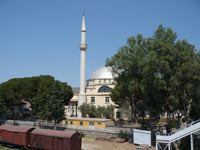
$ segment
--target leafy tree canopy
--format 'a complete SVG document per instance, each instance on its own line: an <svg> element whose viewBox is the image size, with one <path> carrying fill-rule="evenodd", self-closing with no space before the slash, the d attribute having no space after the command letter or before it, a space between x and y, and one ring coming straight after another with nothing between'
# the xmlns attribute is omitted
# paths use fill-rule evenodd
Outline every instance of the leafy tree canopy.
<svg viewBox="0 0 200 150"><path fill-rule="evenodd" d="M113 56L106 60L106 66L110 67L115 77L116 86L111 92L111 99L120 107L126 100L130 106L132 113L132 120L137 122L137 101L142 100L146 107L150 115L150 121L159 119L159 117L162 112L166 112L170 113L180 109L187 118L188 115L186 107L191 103L198 103L200 91L200 60L199 53L195 50L194 46L190 44L185 40L177 40L177 35L169 28L165 29L161 24L151 38L145 38L141 35L139 35L128 38L126 45L120 48L118 52Z"/></svg>
<svg viewBox="0 0 200 150"><path fill-rule="evenodd" d="M21 107L22 103L20 102L23 100L27 101L31 103L32 111L33 116L36 118L45 119L46 117L45 113L47 112L46 104L52 95L54 90L54 84L58 81L55 81L54 77L53 77L49 75L43 75L39 76L22 78L17 78L11 79L6 82L0 84L0 107L2 107L2 110L12 110L13 114L15 114L15 113L14 109L17 107ZM58 82L62 89L62 95L63 103L66 104L68 103L73 95L73 93L71 87L67 83L63 82Z"/></svg>

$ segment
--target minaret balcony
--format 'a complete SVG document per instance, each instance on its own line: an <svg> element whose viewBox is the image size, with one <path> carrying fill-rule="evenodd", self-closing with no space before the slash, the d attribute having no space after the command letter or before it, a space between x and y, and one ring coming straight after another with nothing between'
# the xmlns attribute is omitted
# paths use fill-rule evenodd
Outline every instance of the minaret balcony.
<svg viewBox="0 0 200 150"><path fill-rule="evenodd" d="M87 44L80 44L80 49L82 50L86 50L88 48Z"/></svg>

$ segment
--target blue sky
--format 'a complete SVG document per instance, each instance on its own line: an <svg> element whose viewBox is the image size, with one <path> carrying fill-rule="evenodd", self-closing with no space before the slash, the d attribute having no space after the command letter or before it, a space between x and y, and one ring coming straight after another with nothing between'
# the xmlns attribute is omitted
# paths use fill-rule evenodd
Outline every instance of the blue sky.
<svg viewBox="0 0 200 150"><path fill-rule="evenodd" d="M187 39L189 43L195 45L196 49L200 49L200 0L72 0L0 0L0 83L4 82L11 78L28 77L48 74L53 76L58 80L66 82L74 87L79 87L80 59L80 50L79 50L82 15L83 11L86 13L86 18L87 40L88 48L86 56L86 79L88 79L91 73L100 67L104 66L106 58L110 57L116 53L121 46L125 45L128 37L137 35L139 33L146 37L151 37L161 23L165 27L171 27L177 34L179 39Z"/></svg>

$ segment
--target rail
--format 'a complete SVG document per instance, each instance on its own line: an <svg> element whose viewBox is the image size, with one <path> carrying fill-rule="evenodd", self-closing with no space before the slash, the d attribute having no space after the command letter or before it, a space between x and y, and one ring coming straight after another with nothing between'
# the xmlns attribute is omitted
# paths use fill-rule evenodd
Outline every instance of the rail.
<svg viewBox="0 0 200 150"><path fill-rule="evenodd" d="M181 128L175 130L171 133L164 133L156 132L156 135L165 136L170 136L178 132L183 130L184 129L193 125L200 122L200 119L197 120L193 122L191 122L191 123L181 127Z"/></svg>

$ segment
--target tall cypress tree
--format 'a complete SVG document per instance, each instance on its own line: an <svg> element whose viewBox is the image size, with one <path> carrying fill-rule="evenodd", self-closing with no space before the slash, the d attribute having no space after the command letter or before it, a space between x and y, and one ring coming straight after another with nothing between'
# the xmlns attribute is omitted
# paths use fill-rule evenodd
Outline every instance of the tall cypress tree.
<svg viewBox="0 0 200 150"><path fill-rule="evenodd" d="M63 120L64 118L65 120L65 106L64 104L63 91L64 93L63 89L60 84L59 81L56 81L53 88L53 92L50 98L47 103L48 111L48 120L51 121L53 120L55 124L55 130L56 128L56 124Z"/></svg>

